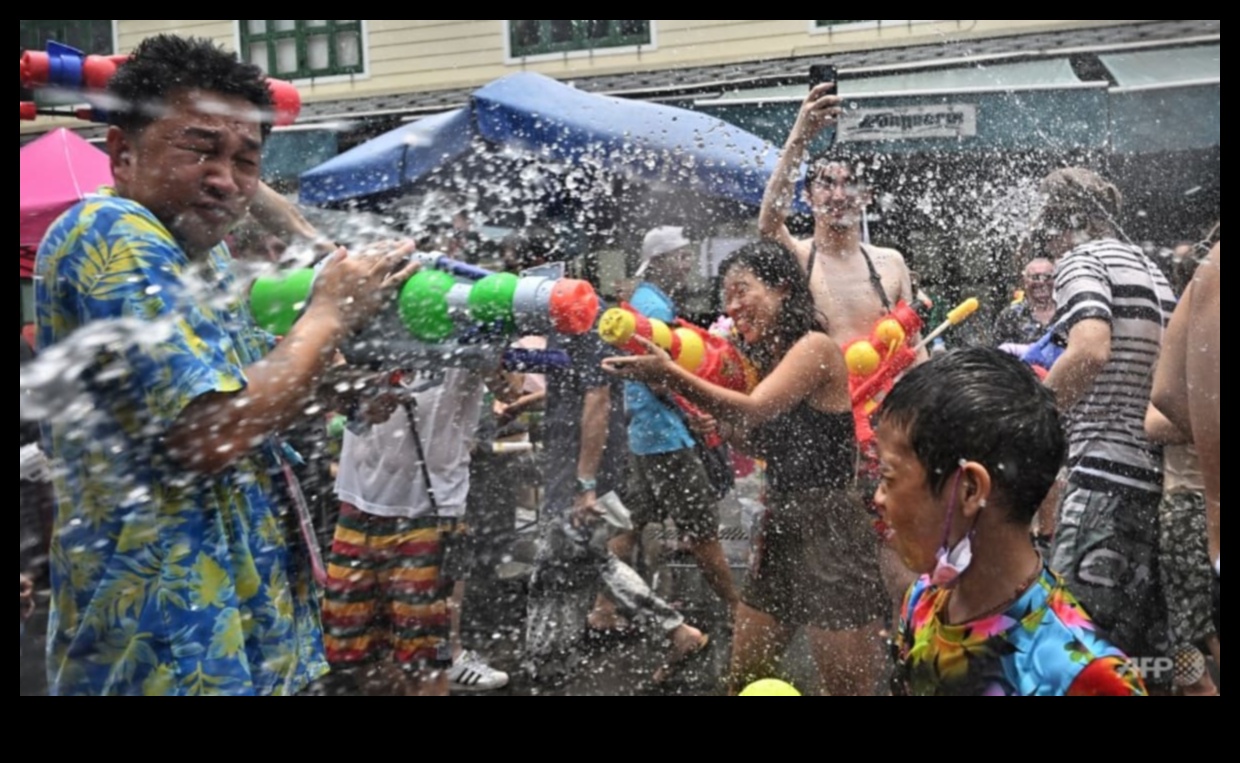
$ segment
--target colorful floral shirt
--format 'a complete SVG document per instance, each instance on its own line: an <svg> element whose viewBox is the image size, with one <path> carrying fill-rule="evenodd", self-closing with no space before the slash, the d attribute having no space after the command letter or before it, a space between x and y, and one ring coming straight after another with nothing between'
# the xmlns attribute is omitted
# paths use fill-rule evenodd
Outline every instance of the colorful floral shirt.
<svg viewBox="0 0 1240 763"><path fill-rule="evenodd" d="M235 393L246 386L244 369L270 350L270 337L258 330L237 295L225 246L216 247L204 263L192 264L166 228L145 208L105 189L68 210L50 229L39 250L37 290L39 345L44 358L81 368L78 388L46 429L47 446L59 465L51 569L53 597L48 641L50 685L55 694L294 694L326 672L316 596L308 570L286 517L288 486L274 443L263 446L215 476L190 475L171 462L160 442L180 413L204 393Z"/></svg>
<svg viewBox="0 0 1240 763"><path fill-rule="evenodd" d="M1140 677L1125 655L1100 637L1088 615L1059 576L1049 570L1004 614L960 626L947 625L943 619L950 592L933 587L926 577L913 586L906 598L902 623L895 643L897 663L896 694L920 696L1144 696L1146 692Z"/></svg>

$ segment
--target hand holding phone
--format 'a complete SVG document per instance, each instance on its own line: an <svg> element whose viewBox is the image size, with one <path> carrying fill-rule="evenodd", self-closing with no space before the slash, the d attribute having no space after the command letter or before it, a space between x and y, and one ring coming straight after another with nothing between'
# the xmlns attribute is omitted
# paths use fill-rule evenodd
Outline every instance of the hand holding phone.
<svg viewBox="0 0 1240 763"><path fill-rule="evenodd" d="M815 64L810 67L809 76L810 92L803 105L794 131L802 140L813 141L823 129L836 123L840 116L842 108L842 100L836 90L838 74L836 67L831 64Z"/></svg>

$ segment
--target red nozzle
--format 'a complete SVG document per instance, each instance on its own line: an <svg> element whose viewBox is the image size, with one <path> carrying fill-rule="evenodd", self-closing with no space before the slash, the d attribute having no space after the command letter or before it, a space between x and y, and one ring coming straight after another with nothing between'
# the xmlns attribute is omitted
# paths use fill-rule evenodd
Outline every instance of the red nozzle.
<svg viewBox="0 0 1240 763"><path fill-rule="evenodd" d="M299 116L301 105L301 99L297 88L290 83L282 80L267 78L267 84L273 107L273 124L277 126L287 126L293 124Z"/></svg>
<svg viewBox="0 0 1240 763"><path fill-rule="evenodd" d="M50 76L50 58L47 52L41 51L27 51L19 58L19 78L22 85L28 88L36 88L47 84Z"/></svg>
<svg viewBox="0 0 1240 763"><path fill-rule="evenodd" d="M19 102L19 121L34 121L37 117L37 105L33 102Z"/></svg>
<svg viewBox="0 0 1240 763"><path fill-rule="evenodd" d="M593 327L599 311L599 302L597 294L588 282L571 279L560 279L553 289L550 300L550 315L553 325L558 332L568 335L579 335L588 331Z"/></svg>
<svg viewBox="0 0 1240 763"><path fill-rule="evenodd" d="M100 90L106 88L108 82L116 74L117 68L127 60L128 56L123 55L107 56L91 55L84 59L82 70L82 82L85 89Z"/></svg>

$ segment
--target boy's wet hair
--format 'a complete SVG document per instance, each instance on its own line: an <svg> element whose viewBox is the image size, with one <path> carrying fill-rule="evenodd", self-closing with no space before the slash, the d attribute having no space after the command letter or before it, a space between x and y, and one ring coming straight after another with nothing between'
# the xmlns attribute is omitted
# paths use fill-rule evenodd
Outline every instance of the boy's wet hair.
<svg viewBox="0 0 1240 763"><path fill-rule="evenodd" d="M196 89L246 100L258 110L263 138L271 131L272 104L264 73L258 67L244 63L208 39L165 35L153 36L142 41L109 82L107 88L109 122L127 131L140 130L155 121L161 112L160 106L180 90Z"/></svg>
<svg viewBox="0 0 1240 763"><path fill-rule="evenodd" d="M1064 461L1066 442L1054 396L1025 364L1009 354L985 347L952 351L912 370L890 393L879 412L881 423L903 429L936 494L941 493L964 459L985 465L997 493L1009 506L1012 521L1029 524L1057 478Z"/></svg>

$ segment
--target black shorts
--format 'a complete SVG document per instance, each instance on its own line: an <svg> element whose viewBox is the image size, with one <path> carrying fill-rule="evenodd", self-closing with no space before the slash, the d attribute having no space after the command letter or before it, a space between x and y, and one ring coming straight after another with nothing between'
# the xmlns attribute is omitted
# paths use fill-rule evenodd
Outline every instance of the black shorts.
<svg viewBox="0 0 1240 763"><path fill-rule="evenodd" d="M759 527L753 568L742 596L743 603L789 626L810 626L831 631L860 630L890 615L890 600L883 585L878 560L879 541L859 493L854 488L805 490L790 494L773 495Z"/></svg>

